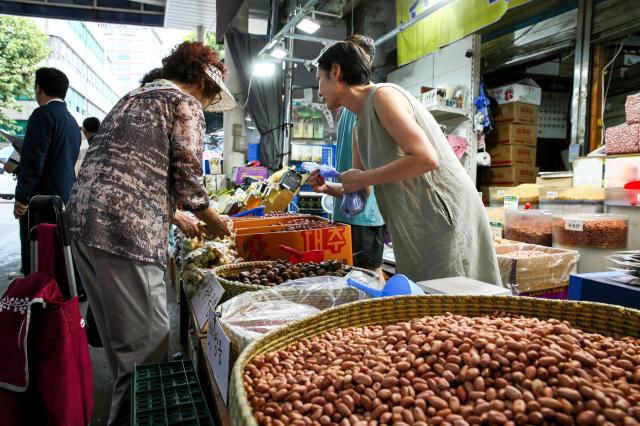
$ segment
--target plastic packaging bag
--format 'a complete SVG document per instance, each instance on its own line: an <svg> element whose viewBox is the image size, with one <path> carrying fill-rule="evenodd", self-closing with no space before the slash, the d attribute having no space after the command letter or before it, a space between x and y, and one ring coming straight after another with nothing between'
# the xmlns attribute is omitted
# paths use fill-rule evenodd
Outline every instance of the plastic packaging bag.
<svg viewBox="0 0 640 426"><path fill-rule="evenodd" d="M352 193L344 193L342 199L340 209L343 214L350 218L352 218L362 212L366 208L367 193L363 190ZM301 166L304 171L311 172L317 170L319 170L320 175L326 178L337 178L341 175L334 167L326 165L309 162L303 162Z"/></svg>
<svg viewBox="0 0 640 426"><path fill-rule="evenodd" d="M274 330L293 321L305 318L317 312L336 306L369 298L365 293L352 287L347 284L347 278L352 277L372 287L380 288L382 285L374 276L368 275L360 271L353 271L345 277L326 276L305 278L297 280L266 290L243 293L223 303L216 308L216 313L225 332L230 339L234 348L240 351L263 334Z"/></svg>
<svg viewBox="0 0 640 426"><path fill-rule="evenodd" d="M579 255L577 251L554 248L530 244L512 244L495 247L503 286L511 289L515 295L532 296L550 298L566 298L570 275L576 272Z"/></svg>

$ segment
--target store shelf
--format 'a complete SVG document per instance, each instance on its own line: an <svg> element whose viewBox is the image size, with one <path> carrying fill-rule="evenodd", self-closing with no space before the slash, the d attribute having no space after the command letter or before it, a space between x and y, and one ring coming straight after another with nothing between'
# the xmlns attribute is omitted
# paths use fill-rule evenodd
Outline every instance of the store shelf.
<svg viewBox="0 0 640 426"><path fill-rule="evenodd" d="M444 106L438 105L434 105L436 106L427 107L427 110L433 115L436 120L440 120L444 121L454 119L469 119L469 115L468 111L464 109Z"/></svg>

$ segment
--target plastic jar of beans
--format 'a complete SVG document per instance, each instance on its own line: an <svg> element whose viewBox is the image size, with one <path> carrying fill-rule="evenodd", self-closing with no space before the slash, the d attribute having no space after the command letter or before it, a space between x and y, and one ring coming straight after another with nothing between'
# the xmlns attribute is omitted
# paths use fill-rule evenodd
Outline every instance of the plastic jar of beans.
<svg viewBox="0 0 640 426"><path fill-rule="evenodd" d="M558 244L563 246L624 249L627 247L628 231L628 217L623 215L601 214L573 214L575 215L558 216L554 218L553 227L553 240L554 246Z"/></svg>

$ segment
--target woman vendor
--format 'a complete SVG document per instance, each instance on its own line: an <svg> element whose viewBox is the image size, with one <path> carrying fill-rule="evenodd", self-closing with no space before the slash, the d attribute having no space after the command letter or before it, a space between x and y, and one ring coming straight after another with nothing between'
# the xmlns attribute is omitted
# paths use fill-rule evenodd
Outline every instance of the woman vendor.
<svg viewBox="0 0 640 426"><path fill-rule="evenodd" d="M370 65L366 55L361 48L352 42L340 41L326 48L318 59L317 77L319 81L319 92L331 110L341 107L349 109L358 116L353 132L353 168L343 173L341 179L343 193L353 193L374 186L380 212L392 235L397 269L401 273L416 281L458 276L462 276L501 286L501 281L487 216L474 184L452 150L434 118L411 94L395 84L374 84L370 82ZM326 184L321 176L314 174L310 182L315 188Z"/></svg>

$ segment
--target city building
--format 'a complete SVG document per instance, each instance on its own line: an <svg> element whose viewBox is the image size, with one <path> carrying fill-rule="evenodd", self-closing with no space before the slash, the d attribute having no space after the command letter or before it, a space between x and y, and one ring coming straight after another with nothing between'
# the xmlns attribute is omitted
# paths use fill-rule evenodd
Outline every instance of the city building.
<svg viewBox="0 0 640 426"><path fill-rule="evenodd" d="M95 116L102 120L119 99L124 92L123 88L111 74L111 67L106 49L107 41L97 24L87 22L33 18L43 32L48 35L49 57L40 65L58 68L66 74L70 81L70 85L66 98L68 108L80 125L85 118ZM4 112L8 117L14 119L16 124L20 127L23 136L27 120L37 105L35 100L22 99L18 101L23 107L22 111L9 110Z"/></svg>
<svg viewBox="0 0 640 426"><path fill-rule="evenodd" d="M98 24L106 43L106 48L111 73L121 86L122 90L122 95L138 86L142 76L151 69L161 66L161 59L167 53L161 35L162 29L127 25Z"/></svg>

